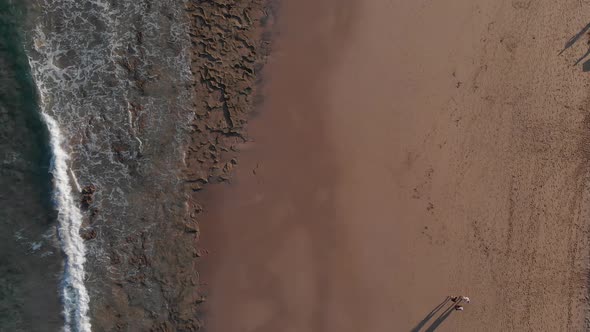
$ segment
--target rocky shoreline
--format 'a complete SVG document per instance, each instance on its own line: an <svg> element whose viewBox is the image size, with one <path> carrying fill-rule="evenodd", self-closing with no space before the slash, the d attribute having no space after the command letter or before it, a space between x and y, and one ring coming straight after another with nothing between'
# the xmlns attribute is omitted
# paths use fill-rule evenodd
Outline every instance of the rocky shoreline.
<svg viewBox="0 0 590 332"><path fill-rule="evenodd" d="M258 90L261 80L261 71L271 50L271 30L277 8L267 0L250 0L237 3L228 0L210 1L191 0L186 8L191 22L190 32L192 47L191 69L195 80L193 86L195 93L194 107L195 117L191 127L185 157L185 166L183 172L185 184L185 191L188 195L187 205L189 210L185 231L193 234L198 246L199 230L199 217L204 208L199 201L198 194L207 184L222 183L230 180L233 168L238 164L238 145L247 141L246 125L261 100ZM203 307L198 302L200 324L203 324ZM196 289L201 294L207 294L206 286ZM196 256L200 257L208 251L198 249ZM196 269L188 273L198 275L198 262ZM205 295L198 300L205 301Z"/></svg>
<svg viewBox="0 0 590 332"><path fill-rule="evenodd" d="M185 149L179 177L180 183L161 188L150 188L149 181L137 186L142 189L127 198L132 205L141 205L147 201L160 202L161 206L148 206L131 220L125 236L108 227L97 232L92 224L97 214L100 220L101 210L93 196L102 194L100 187L85 183L79 198L81 207L90 223L81 233L91 248L98 248L107 253L108 267L88 265L90 275L109 274L108 280L90 283L91 297L91 315L93 331L201 331L206 329L205 303L207 290L199 278L200 260L206 252L199 244L199 216L204 208L199 202L198 193L208 184L228 181L237 162L238 145L246 141L246 125L259 99L256 88L260 83L260 72L270 51L270 30L274 15L274 6L266 0L249 0L238 3L224 0L214 1L188 0L185 9L189 22L191 69L194 80L189 88L194 96L192 111L194 115L183 140ZM149 132L150 126L141 122L142 107L140 102L130 104L130 113L137 122L139 131ZM138 67L141 62L131 57L128 63L137 63L132 66L122 63L123 69L136 72L137 86L144 86L141 71Z"/></svg>
<svg viewBox="0 0 590 332"><path fill-rule="evenodd" d="M272 23L273 11L268 2L263 0L244 1L237 5L232 1L222 1L212 2L195 0L189 2L187 9L191 22L192 61L191 68L195 81L193 86L196 93L194 102L195 118L191 126L190 139L186 153L186 166L185 173L187 185L192 192L201 190L204 184L211 182L222 182L228 180L232 169L237 163L236 155L237 145L246 141L245 125L259 97L256 92L257 81L260 77L260 72L270 51L270 33L269 28Z"/></svg>

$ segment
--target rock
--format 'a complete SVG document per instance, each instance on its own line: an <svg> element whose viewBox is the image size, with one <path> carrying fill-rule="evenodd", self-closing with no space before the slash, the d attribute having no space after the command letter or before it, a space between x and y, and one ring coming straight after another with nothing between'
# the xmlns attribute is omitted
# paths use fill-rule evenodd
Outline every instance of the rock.
<svg viewBox="0 0 590 332"><path fill-rule="evenodd" d="M185 225L184 223L184 231L188 233L197 233L199 232L199 228L198 224L194 223L188 224L190 223L186 223Z"/></svg>
<svg viewBox="0 0 590 332"><path fill-rule="evenodd" d="M93 184L86 186L82 189L81 196L81 206L84 210L88 209L91 204L93 201L93 196L96 191L96 187Z"/></svg>
<svg viewBox="0 0 590 332"><path fill-rule="evenodd" d="M82 232L81 236L85 241L91 240L97 237L97 233L96 230L92 229L92 230Z"/></svg>

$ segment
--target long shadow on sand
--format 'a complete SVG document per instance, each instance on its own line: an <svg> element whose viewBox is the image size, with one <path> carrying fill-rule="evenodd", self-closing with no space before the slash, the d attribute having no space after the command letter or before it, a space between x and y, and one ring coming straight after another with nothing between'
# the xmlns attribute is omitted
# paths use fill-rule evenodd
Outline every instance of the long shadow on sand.
<svg viewBox="0 0 590 332"><path fill-rule="evenodd" d="M590 23L584 27L575 35L569 39L566 43L564 47L559 53L560 56L564 51L565 51L574 45L584 34L590 30ZM590 40L588 43L589 47L585 54L579 58L578 59L575 63L574 66L578 65L581 61L585 59L589 54L590 56ZM590 60L586 60L582 65L582 68L584 72L586 72L590 71Z"/></svg>
<svg viewBox="0 0 590 332"><path fill-rule="evenodd" d="M448 296L429 313L410 331L413 332L419 332L421 328L425 326L432 317L435 316L449 301L450 299Z"/></svg>
<svg viewBox="0 0 590 332"><path fill-rule="evenodd" d="M453 304L447 308L425 331L426 332L431 332L436 330L455 310Z"/></svg>

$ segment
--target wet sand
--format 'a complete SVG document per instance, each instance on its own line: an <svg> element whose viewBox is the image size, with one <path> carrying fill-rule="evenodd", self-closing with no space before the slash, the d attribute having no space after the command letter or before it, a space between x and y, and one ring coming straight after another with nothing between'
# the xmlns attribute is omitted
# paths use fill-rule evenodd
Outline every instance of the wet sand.
<svg viewBox="0 0 590 332"><path fill-rule="evenodd" d="M572 63L587 50L587 36L558 57L566 41L588 23L590 7L577 1L537 2L520 0L506 1L360 1L285 1L278 15L278 36L266 71L263 107L248 128L252 141L244 146L232 185L208 187L202 231L203 244L210 250L203 279L209 284L208 321L210 331L406 331L412 329L450 331L584 331L587 306L589 129L588 74ZM467 294L473 301L461 312L430 311L451 294Z"/></svg>

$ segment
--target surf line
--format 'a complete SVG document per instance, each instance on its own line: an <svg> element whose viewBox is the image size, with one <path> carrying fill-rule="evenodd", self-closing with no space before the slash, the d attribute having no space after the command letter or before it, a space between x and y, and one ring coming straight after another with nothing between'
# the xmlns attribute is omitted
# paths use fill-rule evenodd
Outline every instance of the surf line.
<svg viewBox="0 0 590 332"><path fill-rule="evenodd" d="M89 295L84 284L85 274L84 268L85 258L85 249L84 242L79 233L82 222L82 215L78 206L72 196L72 188L70 181L68 162L69 156L64 148L65 142L58 124L56 120L42 111L42 118L48 129L52 154L51 167L54 188L53 197L58 214L58 235L65 257L65 263L61 287L65 323L64 332L91 332L90 320L88 316L89 304Z"/></svg>

